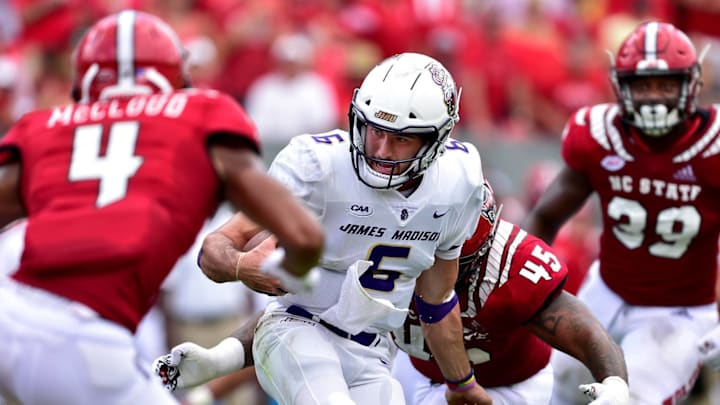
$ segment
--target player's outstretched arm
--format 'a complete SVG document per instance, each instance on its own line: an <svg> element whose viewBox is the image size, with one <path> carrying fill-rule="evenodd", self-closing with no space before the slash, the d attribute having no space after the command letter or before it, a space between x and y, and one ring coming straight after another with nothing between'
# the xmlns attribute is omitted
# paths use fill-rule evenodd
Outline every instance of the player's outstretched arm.
<svg viewBox="0 0 720 405"><path fill-rule="evenodd" d="M526 325L534 334L553 347L575 357L587 367L598 382L584 385L578 387L597 405L605 404L622 405L630 404L627 371L622 350L582 302L569 293L562 291L550 304L535 315Z"/></svg>
<svg viewBox="0 0 720 405"><path fill-rule="evenodd" d="M216 145L211 150L214 165L225 188L225 197L235 205L255 226L255 233L259 232L261 225L275 236L281 249L271 254L263 265L263 270L272 273L277 277L290 276L297 279L304 278L317 263L323 250L324 240L324 231L316 217L308 210L279 182L267 174L260 159L251 148L229 147ZM247 231L231 230L231 227L239 226L243 224L234 218L224 226L227 236ZM305 280L296 280L289 278L286 282L302 284ZM238 264L236 260L227 264L234 267ZM240 252L243 245L235 245L235 249ZM203 246L203 254L208 253Z"/></svg>
<svg viewBox="0 0 720 405"><path fill-rule="evenodd" d="M458 272L458 260L444 260L436 257L434 266L423 272L417 280L415 302L421 322L424 338L432 352L442 373L446 380L448 387L446 398L449 405L471 403L482 405L492 404L492 399L482 387L476 383L471 365L464 347L463 332L457 297L453 289Z"/></svg>
<svg viewBox="0 0 720 405"><path fill-rule="evenodd" d="M166 389L173 391L195 387L216 378L253 365L252 347L255 325L264 311L260 311L228 337L212 348L204 348L192 342L184 342L172 348L170 353L159 357L153 362L153 370L161 379Z"/></svg>
<svg viewBox="0 0 720 405"><path fill-rule="evenodd" d="M268 257L277 248L277 239L265 230L257 233L260 228L241 213L237 213L233 218L216 230L207 235L203 242L202 250L198 258L198 264L206 276L216 282L241 281L247 286L255 291L271 295L281 295L285 293L280 280L267 274L262 271L262 265Z"/></svg>

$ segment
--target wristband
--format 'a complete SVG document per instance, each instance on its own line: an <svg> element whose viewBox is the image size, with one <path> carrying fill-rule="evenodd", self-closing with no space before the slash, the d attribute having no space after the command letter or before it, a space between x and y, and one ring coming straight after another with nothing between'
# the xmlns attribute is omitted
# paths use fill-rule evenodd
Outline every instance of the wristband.
<svg viewBox="0 0 720 405"><path fill-rule="evenodd" d="M418 295L414 295L414 299L419 317L422 322L428 324L437 323L450 313L458 302L458 297L454 290L451 295L447 300L440 304L431 304L426 302Z"/></svg>
<svg viewBox="0 0 720 405"><path fill-rule="evenodd" d="M474 374L474 370L471 368L470 372L467 376L462 379L458 380L450 380L446 379L446 384L449 390L457 392L463 392L468 390L472 388L476 383Z"/></svg>

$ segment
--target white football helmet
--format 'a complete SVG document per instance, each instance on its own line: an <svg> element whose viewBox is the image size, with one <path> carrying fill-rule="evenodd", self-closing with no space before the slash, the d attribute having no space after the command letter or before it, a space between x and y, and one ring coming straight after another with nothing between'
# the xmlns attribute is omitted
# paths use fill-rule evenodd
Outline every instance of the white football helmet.
<svg viewBox="0 0 720 405"><path fill-rule="evenodd" d="M350 150L355 171L360 181L372 188L387 189L398 187L422 174L445 150L445 142L459 119L459 92L451 75L441 63L430 57L415 53L402 53L386 59L371 70L359 88L355 90L349 113L351 145ZM400 161L388 161L369 157L365 153L365 141L368 124L388 132L424 135L428 140L413 158ZM368 160L395 165L411 162L409 168L400 174L385 174L377 172L368 164Z"/></svg>

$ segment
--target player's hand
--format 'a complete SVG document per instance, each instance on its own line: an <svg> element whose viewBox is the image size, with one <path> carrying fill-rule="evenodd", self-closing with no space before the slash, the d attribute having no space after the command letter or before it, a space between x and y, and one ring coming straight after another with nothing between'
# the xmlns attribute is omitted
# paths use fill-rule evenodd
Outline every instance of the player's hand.
<svg viewBox="0 0 720 405"><path fill-rule="evenodd" d="M241 258L236 265L236 278L241 281L248 287L258 292L271 295L283 295L287 292L282 287L282 282L276 278L262 272L261 268L263 261L277 248L277 239L273 236L269 236L243 254Z"/></svg>
<svg viewBox="0 0 720 405"><path fill-rule="evenodd" d="M446 390L446 398L448 405L491 405L493 401L489 394L479 385L475 384L473 387L466 391L461 392L457 391Z"/></svg>
<svg viewBox="0 0 720 405"><path fill-rule="evenodd" d="M698 340L697 347L701 354L701 359L705 365L715 370L720 371L720 325L717 326Z"/></svg>
<svg viewBox="0 0 720 405"><path fill-rule="evenodd" d="M578 387L592 402L589 403L592 405L630 405L630 397L628 385L622 378L615 376L611 376L604 379L602 383L583 384Z"/></svg>
<svg viewBox="0 0 720 405"><path fill-rule="evenodd" d="M195 387L217 377L230 373L243 367L245 362L243 345L240 341L232 337L228 337L212 348L207 349L191 342L186 342L172 348L171 353L158 357L153 363L153 370L161 379L166 389L172 392L179 388L181 389Z"/></svg>
<svg viewBox="0 0 720 405"><path fill-rule="evenodd" d="M301 277L296 276L288 272L282 265L285 255L284 249L279 248L274 251L262 262L261 267L262 272L279 280L281 284L281 289L291 293L310 293L318 283L320 278L320 270L316 267L311 269L307 274Z"/></svg>

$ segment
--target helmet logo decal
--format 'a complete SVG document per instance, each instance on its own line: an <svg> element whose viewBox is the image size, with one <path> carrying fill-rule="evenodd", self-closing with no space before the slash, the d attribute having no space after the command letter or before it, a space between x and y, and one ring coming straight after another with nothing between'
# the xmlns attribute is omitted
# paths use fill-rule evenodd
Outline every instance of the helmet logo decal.
<svg viewBox="0 0 720 405"><path fill-rule="evenodd" d="M644 54L645 58L637 62L636 70L655 69L668 70L668 65L667 61L657 58L658 49L657 48L659 26L657 22L652 22L647 24L645 33Z"/></svg>
<svg viewBox="0 0 720 405"><path fill-rule="evenodd" d="M448 115L455 116L456 112L456 101L457 95L455 86L449 74L442 66L433 63L429 65L428 69L434 82L440 86L442 90L447 108Z"/></svg>
<svg viewBox="0 0 720 405"><path fill-rule="evenodd" d="M134 82L134 59L135 55L134 44L134 35L135 15L134 11L128 10L118 13L117 34L117 46L118 78L118 85L123 86L131 86Z"/></svg>
<svg viewBox="0 0 720 405"><path fill-rule="evenodd" d="M376 111L374 115L375 117L392 123L396 122L396 121L398 117L397 115L382 111Z"/></svg>
<svg viewBox="0 0 720 405"><path fill-rule="evenodd" d="M649 60L655 60L657 55L657 47L658 31L659 25L655 22L651 22L647 24L645 35L645 58Z"/></svg>

